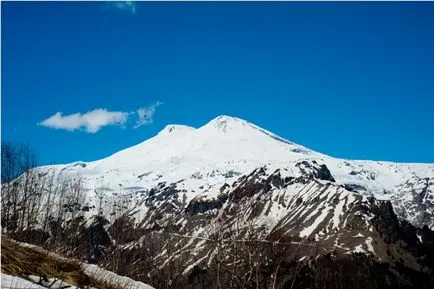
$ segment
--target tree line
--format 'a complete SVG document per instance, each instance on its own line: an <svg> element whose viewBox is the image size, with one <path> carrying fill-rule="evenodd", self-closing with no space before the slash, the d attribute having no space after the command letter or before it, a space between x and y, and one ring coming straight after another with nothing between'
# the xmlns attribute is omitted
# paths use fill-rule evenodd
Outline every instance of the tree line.
<svg viewBox="0 0 434 289"><path fill-rule="evenodd" d="M85 201L85 195L82 181L79 176L72 177L60 174L51 168L38 168L38 156L29 144L17 144L9 142L1 142L1 221L2 233L19 239L38 238L49 237L44 232L52 231L50 236L54 242L61 232L61 224L67 220L76 219L84 214L82 205Z"/></svg>

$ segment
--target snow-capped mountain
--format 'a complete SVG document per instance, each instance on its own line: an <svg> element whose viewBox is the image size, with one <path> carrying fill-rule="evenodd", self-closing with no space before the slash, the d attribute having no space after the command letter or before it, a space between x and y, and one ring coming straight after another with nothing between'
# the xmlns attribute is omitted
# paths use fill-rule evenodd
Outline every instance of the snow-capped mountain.
<svg viewBox="0 0 434 289"><path fill-rule="evenodd" d="M182 125L168 125L155 136L135 146L128 148L103 159L91 162L77 162L65 165L47 166L42 169L53 169L64 175L81 175L88 192L88 202L95 203L97 199L96 192L104 191L107 198L114 194L125 194L137 197L137 192L145 192L165 184L173 184L173 188L183 193L177 196L180 202L187 204L198 199L215 199L220 193L220 188L225 184L231 185L239 178L250 173L256 169L263 167L270 173L278 169L282 177L299 177L307 173L326 172L328 180L364 197L372 196L379 200L390 200L397 215L419 227L425 225L434 228L434 164L415 164L339 159L316 152L287 140L242 119L226 116L219 116L198 129ZM141 223L149 208L143 203L137 210L137 222Z"/></svg>
<svg viewBox="0 0 434 289"><path fill-rule="evenodd" d="M212 275L223 266L232 281L241 265L243 274L240 280L259 284L250 278L261 270L269 277L268 264L278 270L280 266L275 260L305 262L314 268L328 256L367 256L373 262L395 266L397 259L401 263L392 269L388 278L395 278L394 272L409 276L403 268L431 276L434 263L434 234L431 230L434 226L434 164L415 164L339 159L325 155L289 141L242 119L226 116L219 116L199 128L177 125L168 125L155 136L139 144L97 161L39 167L33 170L36 174L24 174L15 182L3 185L12 206L2 206L2 228L28 242L56 245L62 249L66 248L87 261L96 262L116 272L159 287L181 288L191 280L201 280L203 271Z"/></svg>

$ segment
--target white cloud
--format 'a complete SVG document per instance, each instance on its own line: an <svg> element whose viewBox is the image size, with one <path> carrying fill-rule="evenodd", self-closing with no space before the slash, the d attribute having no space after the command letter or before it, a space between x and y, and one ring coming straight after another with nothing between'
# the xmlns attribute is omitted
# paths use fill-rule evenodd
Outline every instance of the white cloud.
<svg viewBox="0 0 434 289"><path fill-rule="evenodd" d="M144 107L137 109L136 114L137 112L138 120L136 121L136 125L132 128L137 128L143 125L152 123L153 121L153 116L155 112L157 107L163 104L162 102L157 101L157 102L147 107Z"/></svg>
<svg viewBox="0 0 434 289"><path fill-rule="evenodd" d="M95 133L105 126L112 125L120 125L126 122L128 117L128 113L124 112L112 112L105 109L96 109L83 114L77 113L63 116L61 112L58 112L45 120L38 124L50 128L59 129L63 129L69 131L74 131L83 128L87 132L91 133Z"/></svg>
<svg viewBox="0 0 434 289"><path fill-rule="evenodd" d="M113 7L121 10L124 11L132 13L136 13L136 5L134 1L113 1L109 3L111 7Z"/></svg>
<svg viewBox="0 0 434 289"><path fill-rule="evenodd" d="M147 124L151 124L157 107L163 104L162 102L158 101L146 107L142 107L133 112L111 111L101 108L93 110L83 114L81 113L75 113L67 115L63 115L62 112L58 112L37 124L46 127L56 129L61 129L69 131L72 131L84 129L87 133L95 133L105 126L118 125L118 126L126 124L128 118L132 115L136 115L137 119L133 128L137 128Z"/></svg>

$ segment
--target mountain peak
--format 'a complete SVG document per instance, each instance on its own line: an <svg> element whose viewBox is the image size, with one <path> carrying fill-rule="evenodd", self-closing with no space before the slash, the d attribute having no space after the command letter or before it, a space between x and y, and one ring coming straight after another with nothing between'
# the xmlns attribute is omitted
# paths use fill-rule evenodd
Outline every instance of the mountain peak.
<svg viewBox="0 0 434 289"><path fill-rule="evenodd" d="M248 123L248 122L242 119L236 117L232 117L227 115L221 115L211 120L206 126L210 126L217 129L217 130L225 132L232 129L241 127L245 127Z"/></svg>
<svg viewBox="0 0 434 289"><path fill-rule="evenodd" d="M245 121L237 117L235 117L227 115L220 115L216 117L210 122L217 121L241 121L245 122Z"/></svg>
<svg viewBox="0 0 434 289"><path fill-rule="evenodd" d="M159 133L159 135L170 135L186 133L196 130L196 128L184 125L174 124L168 124L170 125L166 125Z"/></svg>

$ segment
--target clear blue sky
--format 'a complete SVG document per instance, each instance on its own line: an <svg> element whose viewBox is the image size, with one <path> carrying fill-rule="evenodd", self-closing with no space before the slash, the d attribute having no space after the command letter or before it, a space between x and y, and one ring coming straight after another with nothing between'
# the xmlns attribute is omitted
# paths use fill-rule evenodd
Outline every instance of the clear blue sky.
<svg viewBox="0 0 434 289"><path fill-rule="evenodd" d="M272 131L281 136L310 148L336 157L413 162L434 162L434 3L161 3L109 4L101 2L37 3L2 2L2 110L2 139L17 142L29 142L39 154L41 163L63 163L78 160L95 160L145 140L154 135L167 124L176 123L199 127L220 114L240 117ZM101 126L90 123L97 114L85 114L99 108L104 109L100 120L108 115L114 125ZM56 124L70 129L52 129ZM138 118L143 125L134 129ZM144 106L140 118L136 110ZM164 103L151 109L158 101ZM81 113L69 118L64 117L75 113ZM45 120L47 125L37 125Z"/></svg>

